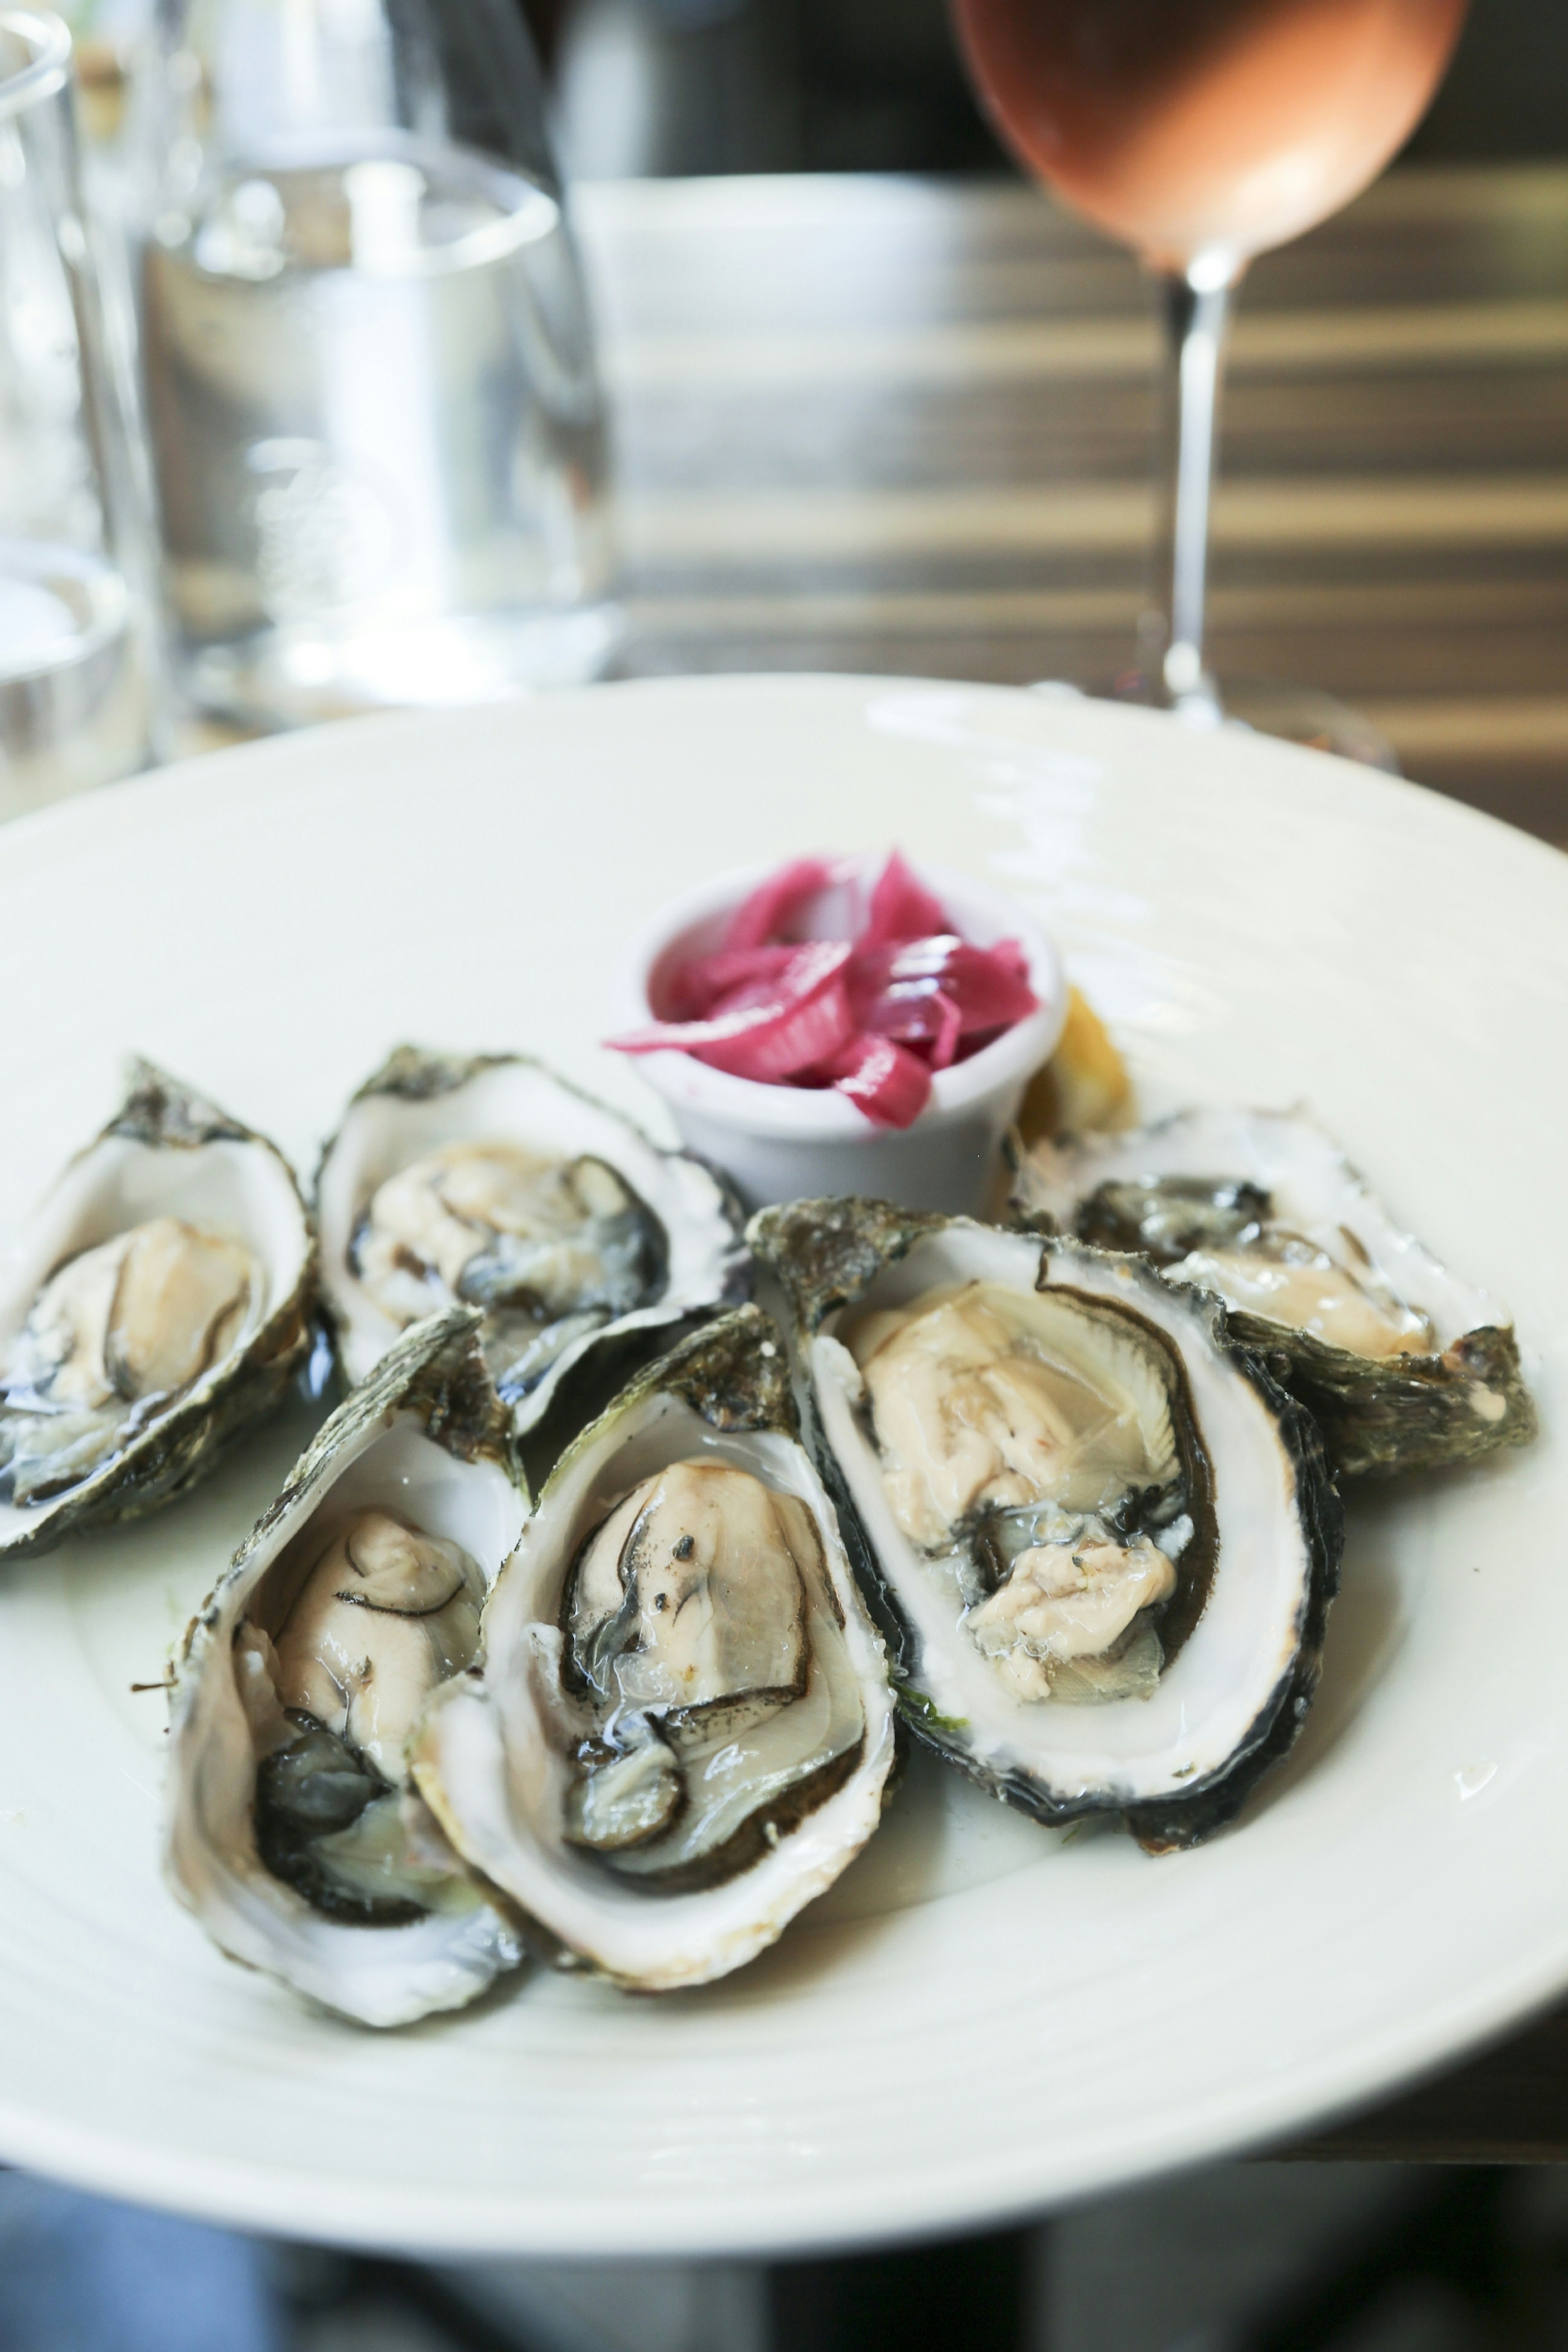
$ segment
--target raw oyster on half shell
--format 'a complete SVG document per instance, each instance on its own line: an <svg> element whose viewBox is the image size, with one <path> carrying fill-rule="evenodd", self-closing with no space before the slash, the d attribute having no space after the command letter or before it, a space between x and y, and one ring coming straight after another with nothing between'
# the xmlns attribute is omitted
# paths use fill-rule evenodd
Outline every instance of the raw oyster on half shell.
<svg viewBox="0 0 1568 2352"><path fill-rule="evenodd" d="M147 1063L134 1064L129 1097L99 1138L65 1169L12 1252L0 1284L0 1555L46 1550L73 1529L142 1514L180 1495L210 1469L229 1440L278 1402L310 1347L316 1254L294 1174L272 1145Z"/></svg>
<svg viewBox="0 0 1568 2352"><path fill-rule="evenodd" d="M479 1350L477 1310L455 1307L416 1325L329 1420L191 1626L174 1669L167 1869L175 1890L225 1951L282 1978L312 2000L371 2025L391 2025L467 2001L523 1955L514 1927L467 1873L411 1786L405 1752L430 1694L475 1663L484 1597L521 1530L526 1508L506 1423Z"/></svg>
<svg viewBox="0 0 1568 2352"><path fill-rule="evenodd" d="M806 1202L758 1213L750 1238L789 1296L812 1399L811 1438L891 1646L900 1706L916 1734L985 1786L1048 1823L1116 1811L1150 1847L1190 1844L1221 1826L1295 1738L1315 1687L1327 1606L1337 1583L1342 1517L1314 1424L1247 1356L1227 1344L1215 1302L1169 1287L1142 1261L868 1201Z"/></svg>
<svg viewBox="0 0 1568 2352"><path fill-rule="evenodd" d="M1225 1303L1232 1329L1315 1414L1334 1466L1346 1475L1383 1475L1458 1462L1530 1441L1536 1424L1510 1314L1495 1301L1453 1276L1417 1240L1399 1228L1328 1137L1301 1114L1207 1108L1184 1112L1135 1133L1039 1143L1017 1159L1013 1212L1030 1225L1145 1255L1170 1282L1209 1290Z"/></svg>
<svg viewBox="0 0 1568 2352"><path fill-rule="evenodd" d="M656 1148L628 1121L523 1056L440 1057L403 1046L358 1093L323 1158L317 1186L325 1294L345 1376L361 1380L413 1320L457 1299L483 1308L485 1359L520 1433L542 1420L567 1373L587 1356L743 1297L748 1269L735 1207L723 1181L697 1160Z"/></svg>
<svg viewBox="0 0 1568 2352"><path fill-rule="evenodd" d="M637 1377L562 1457L486 1609L484 1674L449 1683L431 1703L412 1750L416 1780L456 1847L526 1915L557 1951L629 1987L650 1990L704 1982L747 1962L839 1874L876 1828L893 1752L893 1718L883 1648L857 1592L831 1506L800 1442L784 1344L765 1317L747 1307L714 1322Z"/></svg>

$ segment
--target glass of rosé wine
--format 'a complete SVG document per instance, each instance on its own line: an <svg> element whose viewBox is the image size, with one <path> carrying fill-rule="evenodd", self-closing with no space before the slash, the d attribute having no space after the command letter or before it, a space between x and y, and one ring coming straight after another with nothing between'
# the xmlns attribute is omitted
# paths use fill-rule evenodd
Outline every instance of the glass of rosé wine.
<svg viewBox="0 0 1568 2352"><path fill-rule="evenodd" d="M1161 607L1145 624L1131 692L1208 725L1228 713L1276 732L1393 767L1393 756L1373 728L1323 693L1237 682L1223 694L1205 663L1205 591L1218 389L1234 293L1252 256L1301 235L1359 194L1399 149L1435 94L1461 28L1468 0L952 0L958 35L974 84L999 132L1023 163L1070 206L1136 251L1159 281L1168 346Z"/></svg>

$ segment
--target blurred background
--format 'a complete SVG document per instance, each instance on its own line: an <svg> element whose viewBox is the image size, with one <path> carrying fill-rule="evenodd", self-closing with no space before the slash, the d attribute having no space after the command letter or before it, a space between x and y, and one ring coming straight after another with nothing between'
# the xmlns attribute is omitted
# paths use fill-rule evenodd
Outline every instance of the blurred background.
<svg viewBox="0 0 1568 2352"><path fill-rule="evenodd" d="M491 2263L438 2266L268 2243L108 2205L30 2180L0 2176L0 2345L7 2352L1552 2352L1568 2338L1568 2181L1554 2168L1417 2167L1356 2162L1228 2164L1072 2210L1038 2228L855 2261L682 2265Z"/></svg>
<svg viewBox="0 0 1568 2352"><path fill-rule="evenodd" d="M561 154L569 176L591 178L785 171L1014 173L1016 169L984 122L960 69L942 0L528 0L527 16L555 79ZM1568 150L1568 13L1557 0L1476 0L1447 83L1408 152L1426 161L1558 155Z"/></svg>
<svg viewBox="0 0 1568 2352"><path fill-rule="evenodd" d="M379 571L375 430L251 490L260 533L248 580L212 570L236 487L176 458L182 435L211 430L245 478L247 416L206 412L163 345L144 335L142 399L163 502L164 616L175 641L153 695L155 756L205 748L257 727L606 674L815 668L1122 686L1150 613L1160 389L1153 301L1137 260L1026 184L972 98L942 0L500 0L522 12L544 70L544 116L572 194L576 245L539 268L584 269L590 321L555 358L571 412L521 383L533 504L493 556L534 569L541 640L498 666L487 623L371 642L344 667L328 639ZM1568 275L1568 214L1554 173L1568 148L1568 12L1554 0L1474 0L1452 67L1395 169L1354 205L1252 265L1244 289L1226 391L1208 603L1215 667L1226 679L1326 688L1409 774L1556 841L1568 835L1568 698L1562 690L1568 602L1568 388L1558 307ZM130 220L124 68L153 0L69 0L103 215ZM453 517L428 516L402 550L407 583L437 581L464 554ZM226 646L210 599L218 576L238 609L264 607L277 627ZM282 409L263 434L269 465L306 443ZM0 778L0 815L30 803ZM484 437L448 419L454 451Z"/></svg>
<svg viewBox="0 0 1568 2352"><path fill-rule="evenodd" d="M569 178L786 172L1016 173L984 121L961 71L943 0L518 0L555 92L557 148ZM1448 80L1407 152L1416 160L1552 157L1568 152L1568 16L1559 0L1475 0ZM63 10L77 33L84 79L102 95L116 75L116 56L151 9L153 0L68 0Z"/></svg>

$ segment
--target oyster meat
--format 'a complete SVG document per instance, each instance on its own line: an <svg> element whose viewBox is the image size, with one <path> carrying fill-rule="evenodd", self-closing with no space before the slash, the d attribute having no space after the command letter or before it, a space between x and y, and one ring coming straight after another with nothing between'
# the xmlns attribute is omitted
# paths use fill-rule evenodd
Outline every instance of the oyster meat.
<svg viewBox="0 0 1568 2352"><path fill-rule="evenodd" d="M715 1307L744 1293L745 1262L735 1213L721 1181L696 1160L658 1150L626 1121L521 1056L449 1060L402 1047L359 1093L324 1158L317 1185L326 1295L346 1376L362 1379L403 1328L456 1298L484 1308L486 1360L521 1432L542 1420L564 1375L591 1350Z"/></svg>
<svg viewBox="0 0 1568 2352"><path fill-rule="evenodd" d="M1467 1459L1531 1439L1536 1424L1510 1316L1497 1303L1458 1281L1411 1235L1399 1230L1329 1138L1300 1114L1204 1109L1179 1114L1139 1133L1037 1145L1018 1158L1012 1206L1022 1222L1146 1257L1172 1282L1207 1289L1226 1303L1236 1336L1265 1355L1276 1377L1309 1405L1321 1426L1331 1461L1343 1474L1383 1475Z"/></svg>
<svg viewBox="0 0 1568 2352"><path fill-rule="evenodd" d="M276 1402L308 1349L316 1258L292 1171L270 1145L145 1063L134 1066L130 1097L101 1136L65 1171L16 1250L0 1296L0 1550L18 1554L46 1549L74 1528L142 1513L180 1493L210 1467L228 1438Z"/></svg>
<svg viewBox="0 0 1568 2352"><path fill-rule="evenodd" d="M790 1297L812 1392L812 1438L893 1648L899 1700L915 1733L994 1791L1051 1823L1115 1811L1152 1847L1190 1843L1222 1825L1296 1734L1315 1685L1326 1609L1337 1579L1341 1517L1314 1424L1244 1354L1226 1344L1214 1302L1171 1289L1140 1262L864 1201L799 1202L753 1218L752 1244Z"/></svg>
<svg viewBox="0 0 1568 2352"><path fill-rule="evenodd" d="M238 1628L234 1662L258 1752L255 1812L258 1855L266 1866L326 1914L372 1924L405 1924L447 1898L450 1868L431 1870L409 1835L403 1752L408 1736L432 1689L475 1661L485 1583L480 1568L461 1547L381 1507L360 1509L330 1536L271 1636L262 1625L264 1604Z"/></svg>
<svg viewBox="0 0 1568 2352"><path fill-rule="evenodd" d="M486 1610L484 1675L450 1683L433 1700L412 1748L415 1779L457 1848L568 1958L644 1990L702 1982L743 1964L837 1876L875 1828L894 1748L884 1652L854 1586L832 1508L799 1442L784 1347L765 1318L748 1307L717 1320L639 1376L562 1458Z"/></svg>
<svg viewBox="0 0 1568 2352"><path fill-rule="evenodd" d="M1103 1698L1152 1689L1164 1659L1157 1625L1178 1586L1177 1564L1197 1537L1194 1507L1205 1521L1202 1542L1212 1549L1206 1492L1190 1491L1160 1361L1104 1323L1098 1331L1061 1314L1058 1302L989 1281L940 1286L908 1307L880 1310L845 1326L883 1465L883 1485L892 1517L908 1541L951 1576L972 1640L1005 1680L1025 1697Z"/></svg>
<svg viewBox="0 0 1568 2352"><path fill-rule="evenodd" d="M505 1423L479 1353L477 1310L458 1307L417 1324L329 1421L193 1624L175 1668L168 1867L174 1887L225 1950L362 2022L386 2026L468 2000L522 1956L516 1932L468 1875L413 1789L405 1756L409 1737L432 1693L475 1663L484 1596L521 1528L525 1510Z"/></svg>

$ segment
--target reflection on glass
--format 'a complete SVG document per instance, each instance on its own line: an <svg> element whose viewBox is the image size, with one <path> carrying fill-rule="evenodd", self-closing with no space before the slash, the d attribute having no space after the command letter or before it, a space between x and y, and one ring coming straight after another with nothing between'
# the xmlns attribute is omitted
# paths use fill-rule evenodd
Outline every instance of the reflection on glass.
<svg viewBox="0 0 1568 2352"><path fill-rule="evenodd" d="M0 11L0 816L7 816L134 771L147 757L146 671L136 604L126 580L125 436L107 374L99 294L83 224L70 99L68 36L58 19L27 12Z"/></svg>
<svg viewBox="0 0 1568 2352"><path fill-rule="evenodd" d="M266 724L388 704L460 702L595 674L611 651L603 415L586 305L539 117L539 88L519 16L501 0L312 0L285 8L259 0L176 0L163 11L161 47L137 74L130 155L142 189L140 287L144 379L160 498L167 592L187 683L202 704Z"/></svg>

